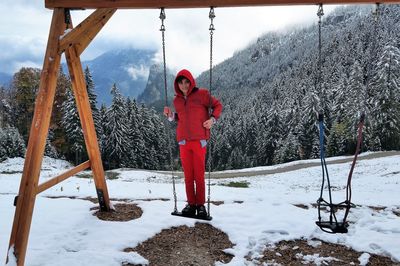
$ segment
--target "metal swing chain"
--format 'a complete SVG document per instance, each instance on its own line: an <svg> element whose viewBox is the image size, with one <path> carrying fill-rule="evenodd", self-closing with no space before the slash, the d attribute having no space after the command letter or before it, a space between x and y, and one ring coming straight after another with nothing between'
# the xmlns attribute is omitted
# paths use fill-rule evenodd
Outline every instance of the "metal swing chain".
<svg viewBox="0 0 400 266"><path fill-rule="evenodd" d="M330 223L334 222L337 223L336 213L332 212L333 208L330 181L327 166L325 159L324 148L324 130L323 113L325 104L324 97L325 97L322 91L322 18L324 15L323 4L319 4L317 15L319 19L318 22L318 77L319 93L321 101L321 107L319 117L320 137L320 147L321 151L320 153L323 178L321 188L320 196L317 201L318 207L318 219L321 223L321 204L329 206L330 212ZM323 193L325 181L325 177L327 182L329 195L329 203L323 199ZM326 232L331 233L327 230L325 230L320 226L321 229Z"/></svg>
<svg viewBox="0 0 400 266"><path fill-rule="evenodd" d="M167 107L168 105L167 86L166 64L166 60L165 43L165 28L164 21L166 18L165 12L164 8L161 8L160 15L159 17L161 21L161 25L160 30L162 34L162 42L163 60L164 79L164 85L165 99L165 103Z"/></svg>
<svg viewBox="0 0 400 266"><path fill-rule="evenodd" d="M321 31L322 25L322 16L324 15L323 6L322 4L319 4L319 6L317 14L319 18L318 23L319 44L318 48L319 53L318 66L318 74L319 92L320 96L324 96L322 94L322 39L321 35L322 35ZM322 104L322 108L323 108L325 103L323 101Z"/></svg>
<svg viewBox="0 0 400 266"><path fill-rule="evenodd" d="M373 56L372 61L373 62L375 61L376 53L376 43L378 27L380 14L380 3L376 3L375 10L372 11L372 13L374 21L374 30L372 43L371 52ZM370 63L369 65L368 63L367 74L366 84L365 93L365 97L364 101L365 109L367 109L368 102L367 104L368 99L370 83L372 72L372 63Z"/></svg>
<svg viewBox="0 0 400 266"><path fill-rule="evenodd" d="M318 49L319 56L318 61L318 79L319 91L321 102L321 108L319 116L320 136L321 162L322 169L323 175L323 181L322 181L320 197L317 202L318 206L318 219L320 224L317 223L320 227L322 231L329 233L337 233L334 231L339 229L331 229L332 231L327 230L323 228L321 218L321 205L328 207L330 212L329 217L329 223L338 225L338 221L335 212L336 208L342 204L333 204L331 188L330 180L327 165L325 158L324 147L324 122L323 115L325 104L325 93L323 92L322 79L322 18L324 15L323 4L319 4L317 15L319 19L318 22L318 42L319 40ZM323 199L323 194L325 179L327 183L328 189L329 202Z"/></svg>
<svg viewBox="0 0 400 266"><path fill-rule="evenodd" d="M68 30L71 24L71 18L70 9L66 8L65 10L64 8L64 21L66 25L66 29Z"/></svg>
<svg viewBox="0 0 400 266"><path fill-rule="evenodd" d="M380 4L378 1L375 6L375 11L374 9L372 13L374 17L374 21L377 22L378 22L380 14Z"/></svg>
<svg viewBox="0 0 400 266"><path fill-rule="evenodd" d="M209 91L210 95L209 106L209 115L211 118L212 110L212 80L213 58L213 31L215 30L213 22L213 20L216 16L215 17L214 7L210 7L209 15L210 23L209 29L210 33L210 58L209 79ZM207 160L208 176L208 189L207 208L207 212L210 217L210 195L211 181L212 159L212 139L211 128L210 130L210 140L208 144L208 156Z"/></svg>
<svg viewBox="0 0 400 266"><path fill-rule="evenodd" d="M323 180L321 189L321 193L319 201L323 201L322 197L325 180L325 171L329 189L330 192L330 182L325 159L324 150L324 144L323 140L324 136L323 113L324 101L322 93L322 29L321 31L322 25L322 18L324 14L323 5L319 4L317 15L319 19L318 22L318 41L319 39L318 48L319 55L318 60L318 81L320 98L322 102L319 116L320 130L320 137L321 161L323 176ZM330 197L330 203L332 204L331 194Z"/></svg>
<svg viewBox="0 0 400 266"><path fill-rule="evenodd" d="M165 106L168 106L168 99L167 90L168 92L167 84L166 63L165 41L165 28L164 21L166 18L165 12L164 8L161 8L160 15L159 17L161 21L161 25L160 30L162 34L162 42L163 58L164 80L165 103ZM174 212L178 212L177 207L177 200L176 189L174 172L173 167L173 162L172 153L171 142L168 134L167 136L167 142L169 153L171 174L173 186L174 206Z"/></svg>

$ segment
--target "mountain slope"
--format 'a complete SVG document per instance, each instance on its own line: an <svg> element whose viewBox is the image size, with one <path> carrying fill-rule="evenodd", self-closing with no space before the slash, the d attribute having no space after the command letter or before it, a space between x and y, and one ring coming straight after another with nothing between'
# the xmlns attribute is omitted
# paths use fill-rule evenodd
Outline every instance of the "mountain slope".
<svg viewBox="0 0 400 266"><path fill-rule="evenodd" d="M115 83L124 96L136 97L143 92L147 82L150 68L154 64L153 59L155 55L155 51L151 50L121 49L123 50L113 50L105 53L93 60L83 62L83 67L88 66L92 74L93 79L98 97L97 99L99 104L103 103L110 104L111 102L111 96L110 91L113 84Z"/></svg>
<svg viewBox="0 0 400 266"><path fill-rule="evenodd" d="M323 18L322 29L321 80L318 79L318 27L316 23L302 28L289 29L284 32L266 34L243 50L236 53L230 58L215 66L213 70L213 93L222 101L224 108L221 118L213 132L217 139L213 156L215 169L224 169L250 167L257 165L266 165L300 159L315 158L319 157L319 134L317 116L321 111L325 116L326 136L326 151L329 156L354 154L356 129L360 113L365 112L368 116L362 150L396 150L400 148L400 107L398 103L400 99L400 48L399 44L400 32L395 30L400 24L400 5L382 5L377 25L372 14L373 5L342 6ZM199 86L208 87L208 72L204 72L196 79Z"/></svg>
<svg viewBox="0 0 400 266"><path fill-rule="evenodd" d="M138 102L147 104L151 104L158 101L165 101L165 95L164 86L165 88L164 79L164 72L163 65L159 64L154 64L150 69L148 79L146 86L144 90L138 97ZM169 101L171 100L174 94L174 88L173 86L174 76L167 68L167 93Z"/></svg>

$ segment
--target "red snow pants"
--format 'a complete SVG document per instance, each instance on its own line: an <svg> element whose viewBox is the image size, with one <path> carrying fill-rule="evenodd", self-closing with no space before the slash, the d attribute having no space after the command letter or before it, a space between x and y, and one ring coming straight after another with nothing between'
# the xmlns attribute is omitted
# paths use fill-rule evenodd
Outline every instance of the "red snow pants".
<svg viewBox="0 0 400 266"><path fill-rule="evenodd" d="M205 172L205 167L206 147L202 147L199 139L194 141L188 141L183 145L179 145L180 149L180 156L185 178L185 185L187 200L190 205L204 205L205 201L205 180L204 176Z"/></svg>

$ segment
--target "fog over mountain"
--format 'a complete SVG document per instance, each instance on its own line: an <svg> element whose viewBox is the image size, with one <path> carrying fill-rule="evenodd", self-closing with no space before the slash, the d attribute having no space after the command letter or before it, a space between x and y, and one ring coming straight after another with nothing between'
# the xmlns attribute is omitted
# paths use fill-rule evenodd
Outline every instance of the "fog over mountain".
<svg viewBox="0 0 400 266"><path fill-rule="evenodd" d="M99 104L105 103L108 106L111 102L111 96L110 91L114 83L116 84L118 88L124 96L136 98L142 93L146 86L151 66L155 63L154 58L157 51L149 50L127 49L123 49L119 50L111 50L92 60L81 62L84 68L88 66L92 75L95 86L95 91L99 97L97 99Z"/></svg>

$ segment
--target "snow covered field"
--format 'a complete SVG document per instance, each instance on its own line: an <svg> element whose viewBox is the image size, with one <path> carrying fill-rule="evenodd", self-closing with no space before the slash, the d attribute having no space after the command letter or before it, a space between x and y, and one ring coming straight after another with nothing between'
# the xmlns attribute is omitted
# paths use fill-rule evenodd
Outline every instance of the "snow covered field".
<svg viewBox="0 0 400 266"><path fill-rule="evenodd" d="M322 232L315 224L317 217L317 210L311 206L319 196L321 180L321 167L314 167L273 175L212 180L211 197L213 201L224 201L220 206L211 205L211 214L213 218L210 224L226 233L235 246L227 251L235 256L228 265L246 265L245 256L251 253L255 256L262 253L266 243L303 238L308 239L315 238L334 243L344 244L364 253L359 260L362 265L368 261L368 253L383 255L400 262L400 195L400 155L382 158L359 161L353 175L353 195L352 202L360 206L351 210L348 218L350 223L349 233L333 235ZM97 205L87 200L67 198L73 196L80 198L96 197L93 179L73 177L39 195L36 202L26 258L26 265L121 265L121 262L142 263L146 260L134 252L128 253L122 251L127 247L133 247L158 233L163 229L181 225L193 226L196 221L192 219L181 218L169 215L173 209L171 175L134 170L118 170L119 178L107 181L110 197L131 200L142 208L144 214L138 219L126 222L117 222L103 221L92 215L91 208ZM0 163L0 264L5 261L15 208L12 203L18 191L24 159L16 158ZM345 186L350 164L328 165L332 184L336 188L333 193L334 203L345 200ZM41 178L42 182L63 172L71 166L63 161L45 158ZM181 179L177 183L178 209L183 208L185 201L184 187ZM233 181L238 182L245 181L249 183L249 188L235 188L222 185ZM298 208L296 204L307 205L308 209ZM162 201L161 198L169 198L171 201ZM370 207L384 207L376 210Z"/></svg>

